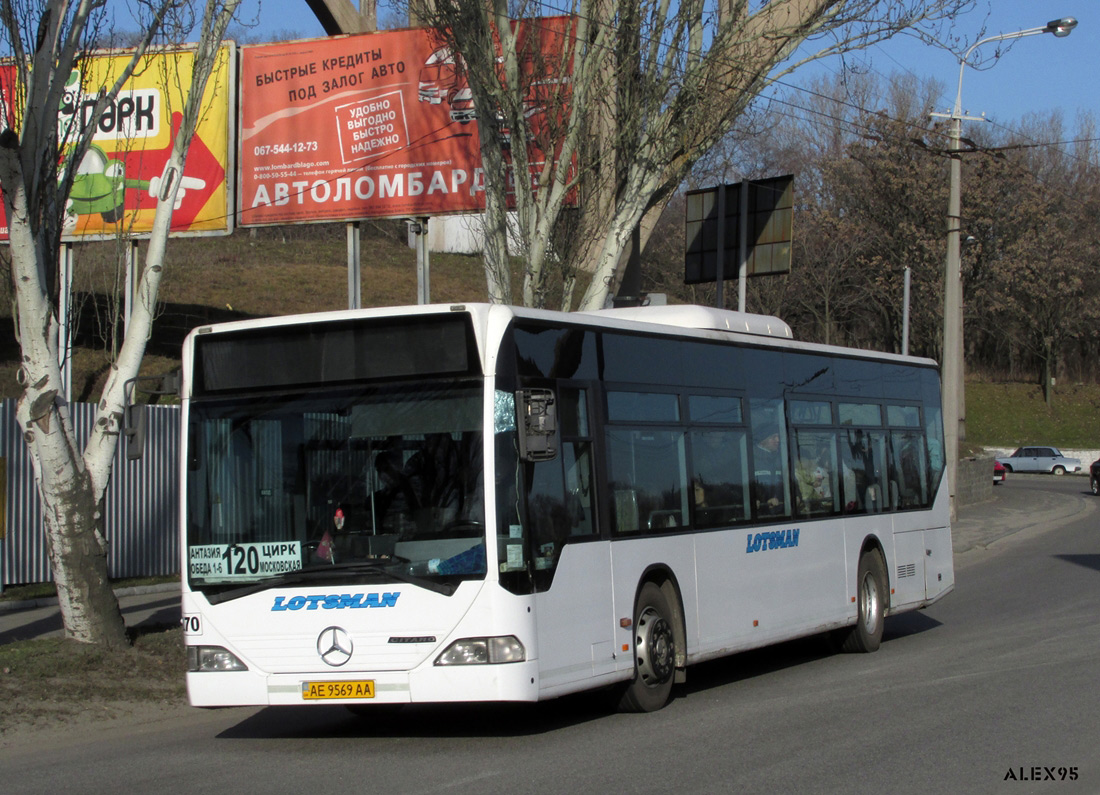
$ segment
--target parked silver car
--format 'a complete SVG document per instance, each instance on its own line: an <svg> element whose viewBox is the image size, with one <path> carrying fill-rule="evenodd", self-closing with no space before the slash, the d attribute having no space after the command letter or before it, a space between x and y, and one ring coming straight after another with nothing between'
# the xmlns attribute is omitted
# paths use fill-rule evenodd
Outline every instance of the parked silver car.
<svg viewBox="0 0 1100 795"><path fill-rule="evenodd" d="M995 460L1003 465L1008 472L1039 472L1060 475L1079 472L1082 467L1080 459L1064 457L1058 448L1045 446L1020 447L1007 457L997 457Z"/></svg>

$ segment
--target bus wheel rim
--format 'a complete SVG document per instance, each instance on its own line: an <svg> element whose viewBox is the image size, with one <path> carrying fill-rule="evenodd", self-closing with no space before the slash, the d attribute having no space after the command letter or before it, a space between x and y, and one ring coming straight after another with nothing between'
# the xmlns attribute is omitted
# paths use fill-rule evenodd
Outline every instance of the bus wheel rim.
<svg viewBox="0 0 1100 795"><path fill-rule="evenodd" d="M874 634L877 630L879 618L879 595L877 581L871 572L867 572L864 577L861 589L861 619L867 634Z"/></svg>
<svg viewBox="0 0 1100 795"><path fill-rule="evenodd" d="M639 676L647 686L658 686L668 681L674 670L674 648L672 628L668 621L652 608L648 606L639 617L638 624L639 630L636 643L636 656Z"/></svg>

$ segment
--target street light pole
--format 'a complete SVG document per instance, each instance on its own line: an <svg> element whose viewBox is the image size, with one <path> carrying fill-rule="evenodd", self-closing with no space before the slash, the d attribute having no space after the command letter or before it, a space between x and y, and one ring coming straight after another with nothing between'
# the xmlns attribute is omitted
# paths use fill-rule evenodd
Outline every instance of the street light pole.
<svg viewBox="0 0 1100 795"><path fill-rule="evenodd" d="M981 39L970 47L961 58L955 103L951 114L933 113L936 117L949 118L950 181L947 220L947 246L945 268L943 331L943 347L941 367L941 385L947 473L952 519L956 512L955 500L958 463L958 447L960 440L965 440L965 412L962 287L960 257L961 211L961 124L963 120L980 121L982 117L963 116L961 97L963 74L969 57L976 48L987 43L1049 33L1061 38L1069 35L1078 23L1074 17L1051 20L1044 26Z"/></svg>

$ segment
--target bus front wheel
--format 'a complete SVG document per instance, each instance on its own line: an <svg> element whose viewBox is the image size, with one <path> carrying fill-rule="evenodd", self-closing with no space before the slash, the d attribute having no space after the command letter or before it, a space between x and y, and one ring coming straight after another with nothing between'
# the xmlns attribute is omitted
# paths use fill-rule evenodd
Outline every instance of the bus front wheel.
<svg viewBox="0 0 1100 795"><path fill-rule="evenodd" d="M855 626L843 630L840 647L844 652L872 652L878 650L883 635L887 588L883 563L880 554L874 550L867 550L861 555L858 568L857 589L858 617Z"/></svg>
<svg viewBox="0 0 1100 795"><path fill-rule="evenodd" d="M661 709L669 700L675 672L675 636L672 620L672 612L665 594L655 583L649 582L643 586L638 596L634 616L634 639L635 675L623 693L619 704L620 710L632 712L649 712Z"/></svg>

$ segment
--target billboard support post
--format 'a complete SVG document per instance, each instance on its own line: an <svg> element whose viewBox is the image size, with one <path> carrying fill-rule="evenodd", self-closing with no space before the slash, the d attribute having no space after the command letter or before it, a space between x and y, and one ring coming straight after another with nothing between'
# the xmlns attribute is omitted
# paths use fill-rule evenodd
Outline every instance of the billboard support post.
<svg viewBox="0 0 1100 795"><path fill-rule="evenodd" d="M429 217L424 217L406 219L409 231L414 237L417 263L417 304L422 305L430 304L430 270L428 236Z"/></svg>
<svg viewBox="0 0 1100 795"><path fill-rule="evenodd" d="M362 309L361 282L361 236L360 221L346 223L347 243L348 285L348 309Z"/></svg>
<svg viewBox="0 0 1100 795"><path fill-rule="evenodd" d="M57 348L63 397L66 402L71 402L71 393L72 371L70 318L71 314L71 292L74 260L73 243L63 242L60 249L58 279L58 307Z"/></svg>
<svg viewBox="0 0 1100 795"><path fill-rule="evenodd" d="M724 308L724 272L725 268L724 245L718 245L716 253L716 308ZM725 240L726 190L725 186L720 186L717 191L717 236L719 241Z"/></svg>
<svg viewBox="0 0 1100 795"><path fill-rule="evenodd" d="M749 261L748 216L749 194L749 184L747 180L742 180L739 187L740 195L738 223L739 227L739 274L738 311L746 312L747 280Z"/></svg>

